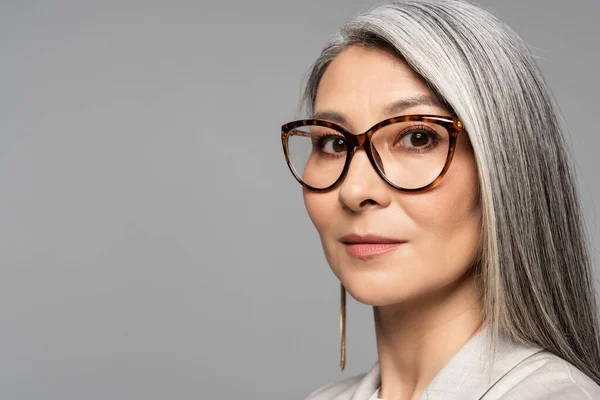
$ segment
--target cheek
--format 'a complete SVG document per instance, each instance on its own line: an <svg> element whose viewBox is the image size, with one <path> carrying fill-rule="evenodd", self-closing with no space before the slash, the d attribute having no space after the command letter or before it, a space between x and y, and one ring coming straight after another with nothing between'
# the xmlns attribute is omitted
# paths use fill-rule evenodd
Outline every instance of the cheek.
<svg viewBox="0 0 600 400"><path fill-rule="evenodd" d="M403 196L399 201L410 218L418 228L423 239L420 245L429 248L429 253L424 253L456 266L468 267L478 248L481 231L481 213L476 165L472 155L468 154L456 156L450 169L438 187L419 196ZM435 248L435 252L430 251Z"/></svg>
<svg viewBox="0 0 600 400"><path fill-rule="evenodd" d="M338 199L338 191L334 190L330 192L322 193L315 193L304 189L303 194L306 209L313 224L317 230L319 235L326 260L336 275L340 278L340 258L339 249L336 245L334 221L339 212L340 205Z"/></svg>
<svg viewBox="0 0 600 400"><path fill-rule="evenodd" d="M306 209L312 222L321 236L326 232L332 221L331 215L335 210L338 205L338 200L337 191L332 191L324 193L318 193L312 192L306 189L303 189L303 197Z"/></svg>

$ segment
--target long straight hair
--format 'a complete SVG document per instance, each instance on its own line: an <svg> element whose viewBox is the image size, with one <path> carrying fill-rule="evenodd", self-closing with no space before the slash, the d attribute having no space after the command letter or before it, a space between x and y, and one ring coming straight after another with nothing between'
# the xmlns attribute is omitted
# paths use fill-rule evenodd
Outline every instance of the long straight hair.
<svg viewBox="0 0 600 400"><path fill-rule="evenodd" d="M475 267L480 278L485 322L490 329L493 349L501 334L522 344L539 346L570 362L600 385L600 333L594 279L579 202L575 175L566 145L557 107L526 43L511 29L487 11L460 0L406 0L380 6L347 22L329 41L309 71L302 101L312 113L319 81L330 62L345 48L356 45L393 52L419 74L463 122L474 150L478 171L482 219L481 247Z"/></svg>

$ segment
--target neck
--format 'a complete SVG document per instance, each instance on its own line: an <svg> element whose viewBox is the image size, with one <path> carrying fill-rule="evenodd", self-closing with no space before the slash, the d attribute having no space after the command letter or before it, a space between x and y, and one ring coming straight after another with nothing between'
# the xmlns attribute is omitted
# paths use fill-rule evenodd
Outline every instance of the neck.
<svg viewBox="0 0 600 400"><path fill-rule="evenodd" d="M379 361L381 372L381 388L379 397L388 400L416 400L435 376L460 348L483 327L481 298L476 279L472 274L468 274L452 286L443 289L430 296L391 305L373 307Z"/></svg>

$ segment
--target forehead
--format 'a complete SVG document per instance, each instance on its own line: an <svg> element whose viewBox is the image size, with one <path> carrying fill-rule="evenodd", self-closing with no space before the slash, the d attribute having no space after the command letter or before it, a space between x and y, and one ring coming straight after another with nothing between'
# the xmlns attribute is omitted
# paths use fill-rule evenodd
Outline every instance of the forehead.
<svg viewBox="0 0 600 400"><path fill-rule="evenodd" d="M350 115L361 115L371 120L384 118L392 115L384 115L389 104L407 98L420 97L435 97L434 93L429 87L422 77L412 70L404 60L386 51L355 46L351 46L341 52L333 59L321 78L316 95L314 108L316 112L325 110L338 112ZM422 109L423 112L432 111L430 106L429 110Z"/></svg>

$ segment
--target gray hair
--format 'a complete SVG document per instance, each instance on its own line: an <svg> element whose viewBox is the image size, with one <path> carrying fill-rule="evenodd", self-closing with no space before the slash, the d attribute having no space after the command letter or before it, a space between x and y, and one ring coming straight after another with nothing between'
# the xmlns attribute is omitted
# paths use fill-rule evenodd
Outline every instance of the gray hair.
<svg viewBox="0 0 600 400"><path fill-rule="evenodd" d="M463 122L474 150L480 185L480 199L483 211L481 245L475 268L481 279L484 317L490 329L493 346L501 333L520 343L538 345L570 362L600 385L600 331L593 273L582 220L574 171L566 145L557 107L526 43L511 29L487 11L460 0L406 0L380 6L348 22L330 40L309 71L303 100L311 113L320 79L329 63L344 49L353 45L392 51L425 79L431 87Z"/></svg>

